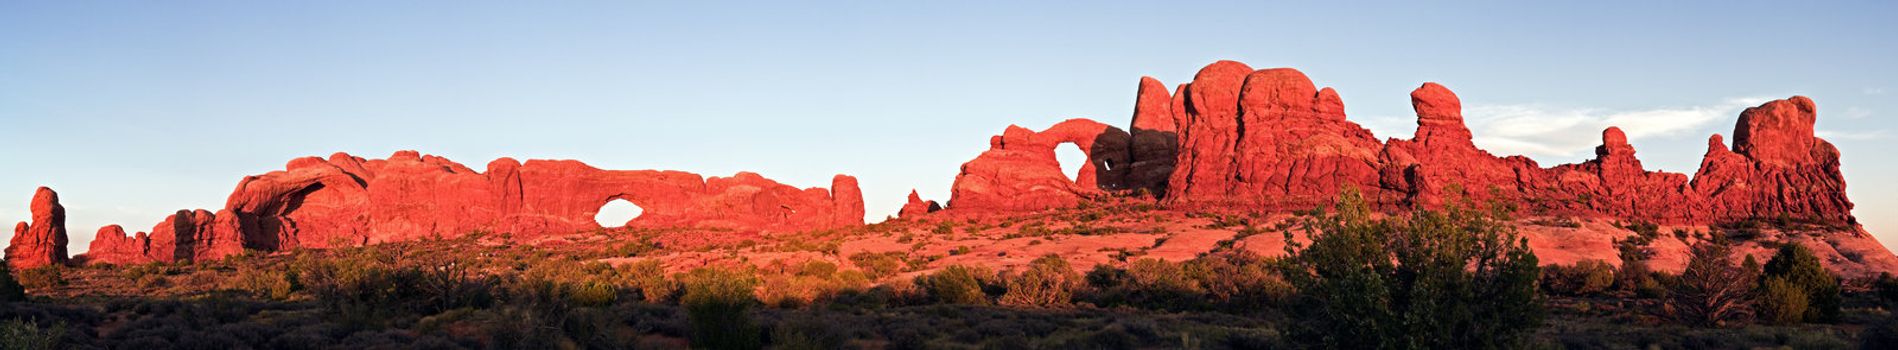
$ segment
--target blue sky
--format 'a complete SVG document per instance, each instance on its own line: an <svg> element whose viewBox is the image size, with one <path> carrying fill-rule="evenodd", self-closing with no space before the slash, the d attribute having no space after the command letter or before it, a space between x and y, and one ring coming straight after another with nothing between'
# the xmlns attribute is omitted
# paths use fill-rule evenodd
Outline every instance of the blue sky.
<svg viewBox="0 0 1898 350"><path fill-rule="evenodd" d="M408 148L479 166L496 157L577 159L607 169L675 169L720 176L747 169L800 187L825 186L836 172L860 177L872 218L893 214L911 187L932 199L945 199L958 166L987 148L987 138L1012 123L1038 129L1075 116L1125 125L1139 76L1150 75L1175 85L1214 59L1235 59L1257 67L1294 67L1342 93L1349 116L1383 137L1408 137L1414 124L1407 93L1424 81L1440 82L1460 93L1479 143L1499 153L1526 153L1546 166L1587 159L1603 125L1622 125L1650 169L1692 173L1711 133L1729 134L1740 107L1766 99L1807 94L1820 105L1819 130L1840 148L1856 214L1887 245L1898 241L1898 158L1891 153L1898 127L1898 22L1891 2L1833 2L1792 6L1774 2L1709 2L1431 5L1386 2L1331 9L1307 4L1151 2L1020 2L917 4L862 2L800 4L561 2L323 2L317 3L0 1L0 220L23 220L34 187L56 188L68 208L74 253L83 251L98 226L115 223L143 232L177 208L218 208L241 177L277 169L294 157L343 151L375 159Z"/></svg>

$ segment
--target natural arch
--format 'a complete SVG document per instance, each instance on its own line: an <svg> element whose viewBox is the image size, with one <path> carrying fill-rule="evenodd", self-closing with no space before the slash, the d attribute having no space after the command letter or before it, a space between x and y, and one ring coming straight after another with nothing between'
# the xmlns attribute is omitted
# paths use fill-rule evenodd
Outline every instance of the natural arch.
<svg viewBox="0 0 1898 350"><path fill-rule="evenodd" d="M631 221L642 215L644 209L626 199L616 198L602 205L602 206L596 214L594 219L600 226L609 228L626 226Z"/></svg>
<svg viewBox="0 0 1898 350"><path fill-rule="evenodd" d="M1070 182L1077 182L1081 177L1080 173L1089 160L1087 153L1082 150L1074 143L1065 142L1056 146L1055 150L1057 163L1059 163L1060 171Z"/></svg>

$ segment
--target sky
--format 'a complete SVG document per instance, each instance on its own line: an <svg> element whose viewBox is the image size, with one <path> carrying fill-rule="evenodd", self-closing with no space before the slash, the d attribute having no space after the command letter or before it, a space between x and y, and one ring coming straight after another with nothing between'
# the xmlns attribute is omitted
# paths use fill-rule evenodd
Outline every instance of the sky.
<svg viewBox="0 0 1898 350"><path fill-rule="evenodd" d="M67 207L72 253L83 252L98 227L111 223L144 232L178 208L220 208L241 177L281 169L290 158L344 152L376 159L408 148L478 166L498 157L576 159L604 169L673 169L719 177L749 170L798 187L823 187L838 172L859 177L872 222L894 214L912 188L927 198L946 201L958 167L987 148L988 138L1012 124L1038 129L1078 116L1126 126L1141 75L1177 85L1214 60L1235 59L1257 68L1294 67L1341 93L1349 116L1381 137L1408 138L1415 126L1407 94L1423 82L1440 82L1460 94L1478 145L1499 154L1524 154L1546 166L1587 160L1606 125L1622 126L1649 169L1693 173L1712 133L1730 135L1740 109L1772 99L1805 94L1819 105L1818 131L1839 148L1855 215L1888 247L1898 240L1898 119L1898 25L1894 2L1781 3L1760 1L1413 4L1372 2L1325 8L1311 2L850 2L783 4L709 1L675 2L166 1L162 2L0 1L0 221L29 220L28 202L36 186L52 186Z"/></svg>

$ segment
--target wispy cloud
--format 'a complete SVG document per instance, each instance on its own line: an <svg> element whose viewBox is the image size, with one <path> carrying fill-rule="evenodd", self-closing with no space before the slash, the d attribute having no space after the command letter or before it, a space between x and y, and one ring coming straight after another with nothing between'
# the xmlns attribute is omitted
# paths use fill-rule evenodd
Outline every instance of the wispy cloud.
<svg viewBox="0 0 1898 350"><path fill-rule="evenodd" d="M1631 141L1652 137L1673 135L1696 129L1713 121L1736 116L1744 108L1760 104L1771 99L1762 97L1728 98L1709 105L1631 110L1612 110L1589 108L1564 108L1532 104L1516 105L1481 105L1467 107L1464 112L1466 122L1475 135L1475 141L1479 146L1501 154L1521 154L1533 156L1571 157L1586 154L1600 143L1600 131L1611 126L1621 127Z"/></svg>
<svg viewBox="0 0 1898 350"><path fill-rule="evenodd" d="M1871 87L1867 87L1863 89L1862 88L1862 92L1867 95L1882 95L1887 91L1883 88Z"/></svg>
<svg viewBox="0 0 1898 350"><path fill-rule="evenodd" d="M1865 140L1877 140L1887 138L1889 134L1887 130L1879 129L1874 130L1848 131L1819 130L1814 132L1818 137L1830 140L1852 140L1856 141Z"/></svg>
<svg viewBox="0 0 1898 350"><path fill-rule="evenodd" d="M1846 118L1853 119L1860 119L1868 117L1872 115L1871 111L1867 109L1859 107L1850 107L1843 113Z"/></svg>

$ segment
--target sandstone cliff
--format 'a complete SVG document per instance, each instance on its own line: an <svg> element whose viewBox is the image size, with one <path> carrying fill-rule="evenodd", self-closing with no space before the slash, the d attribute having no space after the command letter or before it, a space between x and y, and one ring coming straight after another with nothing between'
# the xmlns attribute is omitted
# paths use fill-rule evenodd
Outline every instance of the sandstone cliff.
<svg viewBox="0 0 1898 350"><path fill-rule="evenodd" d="M797 189L751 173L706 178L687 172L600 170L572 160L531 160L523 164L507 157L490 162L484 172L438 157L403 150L386 159L366 159L339 153L326 159L313 157L291 160L284 170L244 178L227 200L225 208L214 213L206 210L182 210L166 218L149 232L129 237L117 226L101 228L87 255L89 261L104 263L191 261L221 258L248 250L269 251L355 245L434 238L452 238L475 232L509 233L519 236L565 233L600 228L593 218L607 202L621 198L642 207L642 214L625 225L632 227L698 227L764 232L786 232L860 225L865 212L855 177L836 175L830 188Z"/></svg>
<svg viewBox="0 0 1898 350"><path fill-rule="evenodd" d="M1330 202L1348 187L1362 191L1379 209L1390 210L1437 206L1453 198L1514 204L1530 215L1572 216L1690 225L1709 225L1754 219L1783 218L1854 225L1839 168L1837 149L1813 134L1816 109L1809 98L1797 96L1748 109L1740 116L1731 150L1714 134L1700 171L1693 176L1645 170L1620 129L1605 129L1595 160L1546 168L1523 156L1497 156L1474 145L1457 96L1443 85L1427 82L1410 94L1418 125L1411 138L1379 141L1366 129L1348 120L1340 96L1331 88L1318 88L1305 74L1291 68L1255 69L1235 61L1218 61L1201 69L1191 82L1179 86L1171 93L1157 80L1146 76L1138 83L1131 133L1087 119L1068 120L1041 132L1013 126L991 140L991 149L961 167L948 209L1029 211L1068 206L1086 197L1117 191L1145 191L1175 209L1305 210ZM1074 143L1088 153L1087 163L1071 182L1059 169L1052 150L1062 143Z"/></svg>

